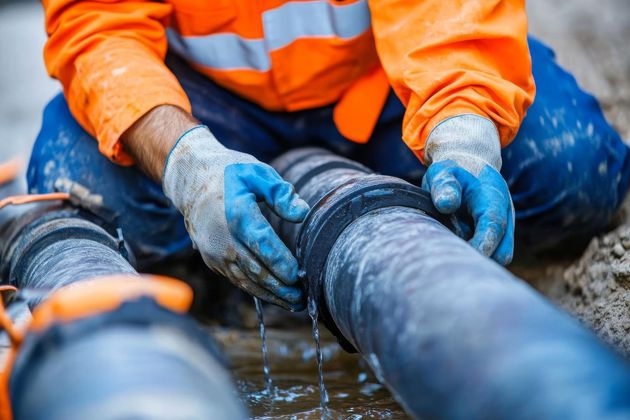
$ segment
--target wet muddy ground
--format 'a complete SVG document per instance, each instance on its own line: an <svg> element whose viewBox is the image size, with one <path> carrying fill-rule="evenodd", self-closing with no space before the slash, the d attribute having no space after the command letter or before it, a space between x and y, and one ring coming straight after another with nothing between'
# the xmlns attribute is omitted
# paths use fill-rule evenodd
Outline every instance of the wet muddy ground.
<svg viewBox="0 0 630 420"><path fill-rule="evenodd" d="M553 47L560 63L574 73L580 84L599 98L609 119L626 139L630 138L630 2L626 0L574 0L563 2L552 0L528 0L531 32ZM518 261L511 269L577 317L623 353L630 354L630 265L630 211L619 216L619 225L609 233L593 240L584 252ZM247 308L245 317L251 319L238 328L211 327L211 332L221 342L230 361L240 394L255 419L320 418L315 351L307 318L291 322L289 327L270 322L268 333L272 377L277 390L272 398L266 393L261 361L260 342L253 308ZM17 154L26 155L38 130L42 107L58 89L57 84L46 78L41 53L44 40L43 19L39 4L27 2L5 4L0 0L0 54L5 59L0 69L0 159ZM404 413L382 385L378 384L358 356L345 354L328 334L323 333L323 346L326 382L330 396L329 408L335 418L406 418ZM630 210L630 200L626 200L625 208Z"/></svg>
<svg viewBox="0 0 630 420"><path fill-rule="evenodd" d="M270 351L270 367L274 387L271 394L266 389L261 363L260 339L256 330L238 330L216 327L211 330L225 350L230 360L240 396L246 403L254 419L319 419L321 415L315 352L310 329L305 325L288 330L268 329L268 343ZM332 418L349 419L403 419L408 418L386 389L378 383L358 356L345 353L329 334L323 333L322 342L326 384L329 396L329 412Z"/></svg>

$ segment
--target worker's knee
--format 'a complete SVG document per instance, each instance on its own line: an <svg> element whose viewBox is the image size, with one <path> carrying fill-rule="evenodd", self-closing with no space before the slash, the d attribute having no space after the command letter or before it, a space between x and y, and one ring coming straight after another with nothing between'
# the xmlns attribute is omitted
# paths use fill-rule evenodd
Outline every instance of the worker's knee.
<svg viewBox="0 0 630 420"><path fill-rule="evenodd" d="M41 128L33 147L27 175L28 186L31 193L43 193L55 191L54 183L56 179L60 177L62 172L66 173L71 170L80 170L81 159L77 159L72 165L67 165L68 151L80 137L87 135L72 117L62 94L61 93L50 101L44 109Z"/></svg>
<svg viewBox="0 0 630 420"><path fill-rule="evenodd" d="M62 95L58 95L48 104L44 112L42 127L34 145L27 174L28 185L30 193L42 193L58 191L76 192L78 204L86 209L94 221L111 231L120 227L136 258L141 269L170 256L191 250L191 244L180 213L164 195L161 186L150 179L135 167L124 167L114 164L99 152L97 142L74 120Z"/></svg>
<svg viewBox="0 0 630 420"><path fill-rule="evenodd" d="M629 151L617 132L607 123L599 105L595 98L581 89L574 78L557 64L550 49L535 40L530 39L534 78L537 86L537 94L534 102L530 108L513 143L503 151L503 173L512 193L517 217L517 235L528 244L554 244L570 237L592 235L607 227L626 193L630 179Z"/></svg>
<svg viewBox="0 0 630 420"><path fill-rule="evenodd" d="M527 134L528 126L524 127L514 143L504 151L504 167L503 172L512 192L517 218L517 232L524 243L550 246L568 238L595 234L607 227L626 194L630 177L629 149L609 125L591 121L557 130L554 135L532 136Z"/></svg>

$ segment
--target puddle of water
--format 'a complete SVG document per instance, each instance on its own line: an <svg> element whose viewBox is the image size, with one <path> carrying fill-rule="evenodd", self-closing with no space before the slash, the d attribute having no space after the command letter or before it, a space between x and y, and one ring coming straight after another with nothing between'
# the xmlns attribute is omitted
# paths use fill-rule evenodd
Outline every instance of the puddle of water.
<svg viewBox="0 0 630 420"><path fill-rule="evenodd" d="M320 419L322 415L318 383L317 354L311 335L311 329L304 325L287 329L267 328L266 332L270 369L272 374L274 391L270 398L263 372L259 331L255 329L246 330L218 327L211 327L212 335L223 344L223 348L231 363L240 396L254 419L288 420L293 419ZM386 390L367 369L359 356L345 353L326 330L322 330L320 336L322 357L324 364L329 399L328 408L328 418L341 419L405 419L409 418Z"/></svg>

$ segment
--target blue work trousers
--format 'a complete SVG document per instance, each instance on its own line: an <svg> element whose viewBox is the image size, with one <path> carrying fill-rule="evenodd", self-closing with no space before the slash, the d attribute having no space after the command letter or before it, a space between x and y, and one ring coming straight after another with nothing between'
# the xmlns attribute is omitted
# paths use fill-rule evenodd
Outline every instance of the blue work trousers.
<svg viewBox="0 0 630 420"><path fill-rule="evenodd" d="M581 90L572 76L557 65L552 50L531 38L530 44L537 95L513 143L504 149L502 173L510 188L516 212L516 235L519 242L534 249L551 246L569 238L593 235L606 228L626 193L630 179L629 150L615 130L607 123L595 98ZM98 151L96 141L80 127L70 113L64 97L58 94L45 108L41 130L35 143L28 171L28 185L31 193L51 192L75 183L88 189L91 194L102 197L104 206L111 210L109 221L96 216L96 221L109 229L120 227L142 270L166 258L192 251L181 214L164 195L161 187L142 173L137 167L122 167L112 163ZM378 172L403 178L419 185L425 169L401 140L401 129L404 107L393 93L389 96L370 141L362 146L344 139L333 124L333 106L295 112L270 112L218 86L173 55L169 55L167 63L190 98L194 116L207 126L226 147L251 154L265 162L292 148L304 146L320 146L361 162Z"/></svg>

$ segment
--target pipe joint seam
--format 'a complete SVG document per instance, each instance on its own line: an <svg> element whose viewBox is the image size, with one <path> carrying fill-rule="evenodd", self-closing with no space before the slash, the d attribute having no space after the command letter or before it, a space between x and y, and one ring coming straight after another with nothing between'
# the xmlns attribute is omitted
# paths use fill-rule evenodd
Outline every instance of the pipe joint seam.
<svg viewBox="0 0 630 420"><path fill-rule="evenodd" d="M352 353L357 351L335 325L324 301L323 287L325 268L329 253L341 233L354 221L369 212L386 207L406 207L416 209L438 221L452 231L453 228L448 218L437 211L432 202L430 194L420 188L399 179L383 175L369 174L362 174L362 176L351 179L335 188L313 205L300 230L297 241L296 254L300 268L299 276L308 293L316 302L323 322L334 335L345 350Z"/></svg>

